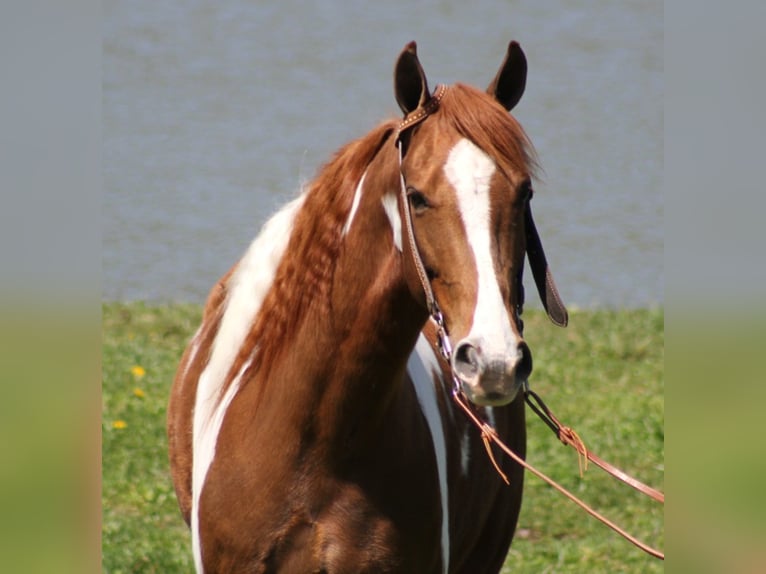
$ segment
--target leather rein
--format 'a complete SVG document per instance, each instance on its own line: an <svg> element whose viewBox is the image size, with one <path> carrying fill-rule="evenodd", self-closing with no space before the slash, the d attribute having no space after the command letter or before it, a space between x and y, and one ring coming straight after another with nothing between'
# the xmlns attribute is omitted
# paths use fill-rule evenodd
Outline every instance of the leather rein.
<svg viewBox="0 0 766 574"><path fill-rule="evenodd" d="M424 120L438 110L442 98L448 89L445 85L438 85L433 94L423 105L405 116L398 128L396 142L399 153L401 192L406 232L411 255L424 292L428 311L437 328L437 343L442 357L449 366L452 380L451 394L453 399L480 432L489 458L502 479L508 484L508 480L495 459L490 443L495 444L516 462L540 478L586 511L645 552L664 561L664 553L649 546L628 533L513 452L501 439L495 429L477 415L462 390L460 381L452 367L452 347L443 315L436 300L414 237L411 209L408 201L404 176L401 169L403 152L401 134ZM614 477L664 505L664 494L644 484L605 461L587 449L584 443L572 428L562 424L537 394L524 384L524 397L527 404L549 427L564 445L570 446L576 450L580 464L580 475L589 460ZM527 205L525 219L527 254L535 282L545 310L553 323L562 327L567 325L568 315L553 280L531 212L531 208Z"/></svg>

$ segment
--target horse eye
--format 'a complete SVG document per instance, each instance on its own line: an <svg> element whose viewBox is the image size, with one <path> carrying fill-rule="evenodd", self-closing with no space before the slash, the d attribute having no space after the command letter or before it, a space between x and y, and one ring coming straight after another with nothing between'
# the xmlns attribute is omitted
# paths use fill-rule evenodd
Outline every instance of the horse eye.
<svg viewBox="0 0 766 574"><path fill-rule="evenodd" d="M411 207L416 213L421 212L430 207L430 205L427 200L424 194L412 187L407 187L407 196L409 200Z"/></svg>
<svg viewBox="0 0 766 574"><path fill-rule="evenodd" d="M530 181L526 180L520 187L521 196L521 200L524 202L530 201L534 195L534 191Z"/></svg>

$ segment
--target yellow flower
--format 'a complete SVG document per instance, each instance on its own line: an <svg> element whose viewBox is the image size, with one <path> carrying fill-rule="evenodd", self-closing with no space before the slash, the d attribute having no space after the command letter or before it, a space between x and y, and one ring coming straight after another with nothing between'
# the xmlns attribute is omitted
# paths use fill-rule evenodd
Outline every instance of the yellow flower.
<svg viewBox="0 0 766 574"><path fill-rule="evenodd" d="M138 388L134 388L133 390L133 394L137 397L139 398L143 398L145 395L144 391L142 389Z"/></svg>
<svg viewBox="0 0 766 574"><path fill-rule="evenodd" d="M145 376L146 372L144 368L140 366L136 365L131 368L131 372L134 376L135 377L140 379L141 378Z"/></svg>
<svg viewBox="0 0 766 574"><path fill-rule="evenodd" d="M127 423L123 420L117 420L112 423L112 427L115 429L124 429L127 427Z"/></svg>

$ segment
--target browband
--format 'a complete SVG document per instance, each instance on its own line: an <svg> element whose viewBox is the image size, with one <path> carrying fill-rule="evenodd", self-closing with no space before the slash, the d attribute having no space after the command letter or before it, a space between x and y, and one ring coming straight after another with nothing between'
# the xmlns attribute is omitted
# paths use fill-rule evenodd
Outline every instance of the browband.
<svg viewBox="0 0 766 574"><path fill-rule="evenodd" d="M421 106L406 115L400 123L397 129L397 134L394 142L397 146L402 133L408 129L419 123L435 112L438 108L441 100L447 90L447 86L443 84L438 84L431 97Z"/></svg>

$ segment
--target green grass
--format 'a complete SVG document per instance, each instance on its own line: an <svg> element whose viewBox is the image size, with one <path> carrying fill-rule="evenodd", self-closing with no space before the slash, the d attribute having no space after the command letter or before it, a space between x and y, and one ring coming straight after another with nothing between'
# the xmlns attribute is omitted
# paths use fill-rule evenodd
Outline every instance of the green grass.
<svg viewBox="0 0 766 574"><path fill-rule="evenodd" d="M166 460L165 411L170 384L184 347L197 326L202 309L192 305L149 306L139 303L103 305L102 476L102 562L105 573L193 572L189 532L178 510ZM578 311L571 314L569 327L563 330L552 326L540 312L525 312L526 335L535 359L531 384L564 423L575 428L591 450L652 486L664 489L664 314L662 310L611 311ZM535 477L527 473L524 498L518 529L503 572L543 573L548 572L663 572L663 563L648 556L593 519ZM581 480L574 451L561 445L544 424L528 412L528 461L649 544L664 548L664 509L591 466Z"/></svg>

